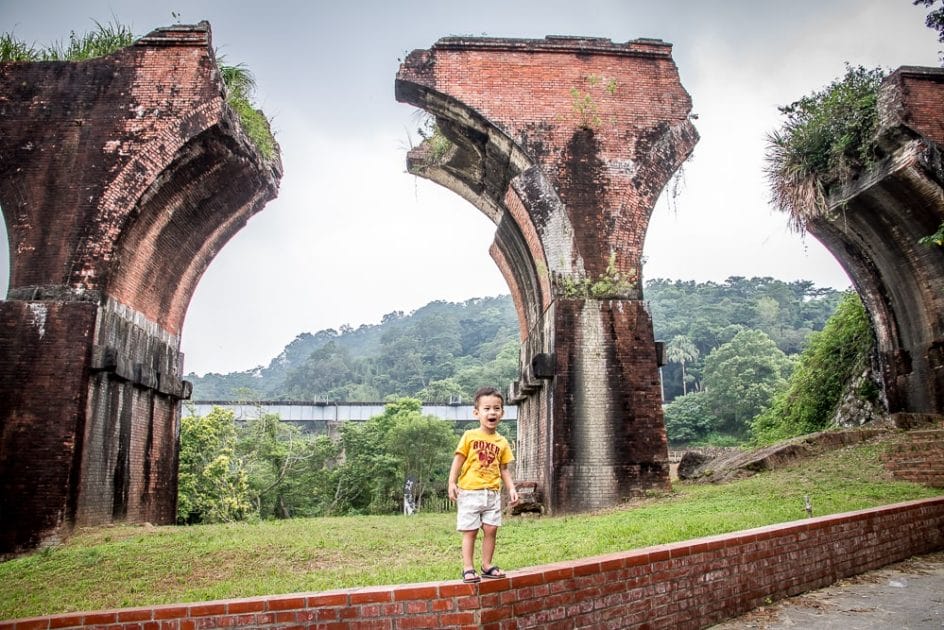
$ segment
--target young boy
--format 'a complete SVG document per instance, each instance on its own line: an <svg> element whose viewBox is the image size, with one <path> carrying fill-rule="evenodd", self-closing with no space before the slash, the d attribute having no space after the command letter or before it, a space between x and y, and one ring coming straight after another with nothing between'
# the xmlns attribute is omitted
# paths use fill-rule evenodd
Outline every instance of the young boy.
<svg viewBox="0 0 944 630"><path fill-rule="evenodd" d="M449 498L458 503L457 530L462 532L463 581L469 583L479 582L480 578L474 567L473 556L478 529L483 530L481 575L486 578L505 578L505 573L496 565L492 564L498 528L501 524L501 507L500 480L508 490L511 504L518 503L518 494L507 466L514 458L507 440L496 431L503 416L504 397L496 388L484 387L475 392L473 415L480 423L479 428L466 431L458 444L449 474L448 487Z"/></svg>

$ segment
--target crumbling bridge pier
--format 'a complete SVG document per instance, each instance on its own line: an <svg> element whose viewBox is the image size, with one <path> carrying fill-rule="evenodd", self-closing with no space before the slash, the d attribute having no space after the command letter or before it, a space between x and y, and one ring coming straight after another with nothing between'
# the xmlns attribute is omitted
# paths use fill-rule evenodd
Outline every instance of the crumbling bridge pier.
<svg viewBox="0 0 944 630"><path fill-rule="evenodd" d="M877 141L883 156L877 163L859 173L848 185L831 193L826 212L811 214L799 223L825 245L848 273L868 312L876 336L878 365L883 395L890 413L937 417L944 416L944 246L920 242L944 222L944 68L903 66L887 77L879 89Z"/></svg>
<svg viewBox="0 0 944 630"><path fill-rule="evenodd" d="M277 154L267 160L246 137L234 112L225 104L225 91L211 44L208 24L159 29L110 56L82 62L0 63L0 201L10 240L11 274L7 300L0 302L0 557L55 541L75 526L116 521L173 523L176 509L180 400L189 397L189 384L183 381L180 332L195 285L222 246L277 193L282 168Z"/></svg>
<svg viewBox="0 0 944 630"><path fill-rule="evenodd" d="M699 137L690 121L691 99L680 83L669 43L643 38L620 44L603 39L550 37L540 40L450 37L439 40L431 49L413 51L401 66L396 79L396 99L424 109L435 117L437 132L409 154L409 170L458 192L498 226L491 254L506 278L517 308L522 342L520 379L511 387L510 398L519 405L517 477L537 484L551 512L583 511L608 506L650 490L668 488L668 460L658 372L659 359L649 314L644 307L640 274L644 239L653 207L664 186L691 152Z"/></svg>

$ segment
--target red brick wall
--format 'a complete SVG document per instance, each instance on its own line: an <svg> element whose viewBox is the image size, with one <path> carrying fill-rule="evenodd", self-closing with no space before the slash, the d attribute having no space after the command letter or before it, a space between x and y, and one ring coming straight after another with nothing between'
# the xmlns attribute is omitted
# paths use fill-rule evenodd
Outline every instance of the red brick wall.
<svg viewBox="0 0 944 630"><path fill-rule="evenodd" d="M886 468L891 471L896 478L939 488L944 488L944 428L910 431L903 436L900 442L890 447L884 457Z"/></svg>
<svg viewBox="0 0 944 630"><path fill-rule="evenodd" d="M905 66L898 69L887 79L883 91L883 97L891 101L879 104L909 127L943 147L944 147L944 117L941 112L944 107L944 68L918 67Z"/></svg>
<svg viewBox="0 0 944 630"><path fill-rule="evenodd" d="M290 627L391 630L413 628L459 629L590 628L604 627L666 629L704 628L773 601L826 586L840 579L944 548L944 497L736 532L729 534L513 571L507 579L468 585L456 581L367 588L60 615L0 623L0 630L91 627L127 630L245 627L263 628Z"/></svg>
<svg viewBox="0 0 944 630"><path fill-rule="evenodd" d="M605 40L566 38L527 40L443 38L429 51L415 51L401 69L398 79L432 87L467 106L513 139L541 169L567 208L578 233L575 244L588 274L602 274L613 251L620 271L638 270L650 211L666 182L691 151L698 136L687 120L692 100L680 84L669 44L655 40L639 40L617 45ZM543 223L544 216L534 216L535 225Z"/></svg>
<svg viewBox="0 0 944 630"><path fill-rule="evenodd" d="M634 300L560 300L556 302L554 343L557 366L553 398L554 409L552 430L542 432L542 440L552 439L549 449L554 461L549 482L552 510L579 511L601 508L618 501L640 496L647 490L669 490L667 443L662 415L660 386L651 321L641 302Z"/></svg>

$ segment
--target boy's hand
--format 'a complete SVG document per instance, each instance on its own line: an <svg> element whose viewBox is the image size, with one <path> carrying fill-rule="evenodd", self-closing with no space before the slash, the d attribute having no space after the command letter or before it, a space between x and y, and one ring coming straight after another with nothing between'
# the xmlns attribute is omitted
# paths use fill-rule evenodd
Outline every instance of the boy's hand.
<svg viewBox="0 0 944 630"><path fill-rule="evenodd" d="M519 501L519 497L516 489L513 488L509 490L509 497L510 505L514 505Z"/></svg>
<svg viewBox="0 0 944 630"><path fill-rule="evenodd" d="M449 482L448 487L448 496L450 500L454 502L457 501L457 497L458 487L455 482Z"/></svg>

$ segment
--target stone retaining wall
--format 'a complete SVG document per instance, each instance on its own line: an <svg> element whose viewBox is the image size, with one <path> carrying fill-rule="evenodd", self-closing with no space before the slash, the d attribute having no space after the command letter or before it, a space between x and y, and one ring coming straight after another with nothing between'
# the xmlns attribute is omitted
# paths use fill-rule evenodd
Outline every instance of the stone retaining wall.
<svg viewBox="0 0 944 630"><path fill-rule="evenodd" d="M703 628L773 601L829 585L838 580L918 555L944 549L944 496L623 552L513 571L508 578L468 586L457 581L363 588L82 613L0 622L0 630L94 627L119 630L182 629L230 627L276 628L301 627L326 629L492 628L501 630L523 628Z"/></svg>

